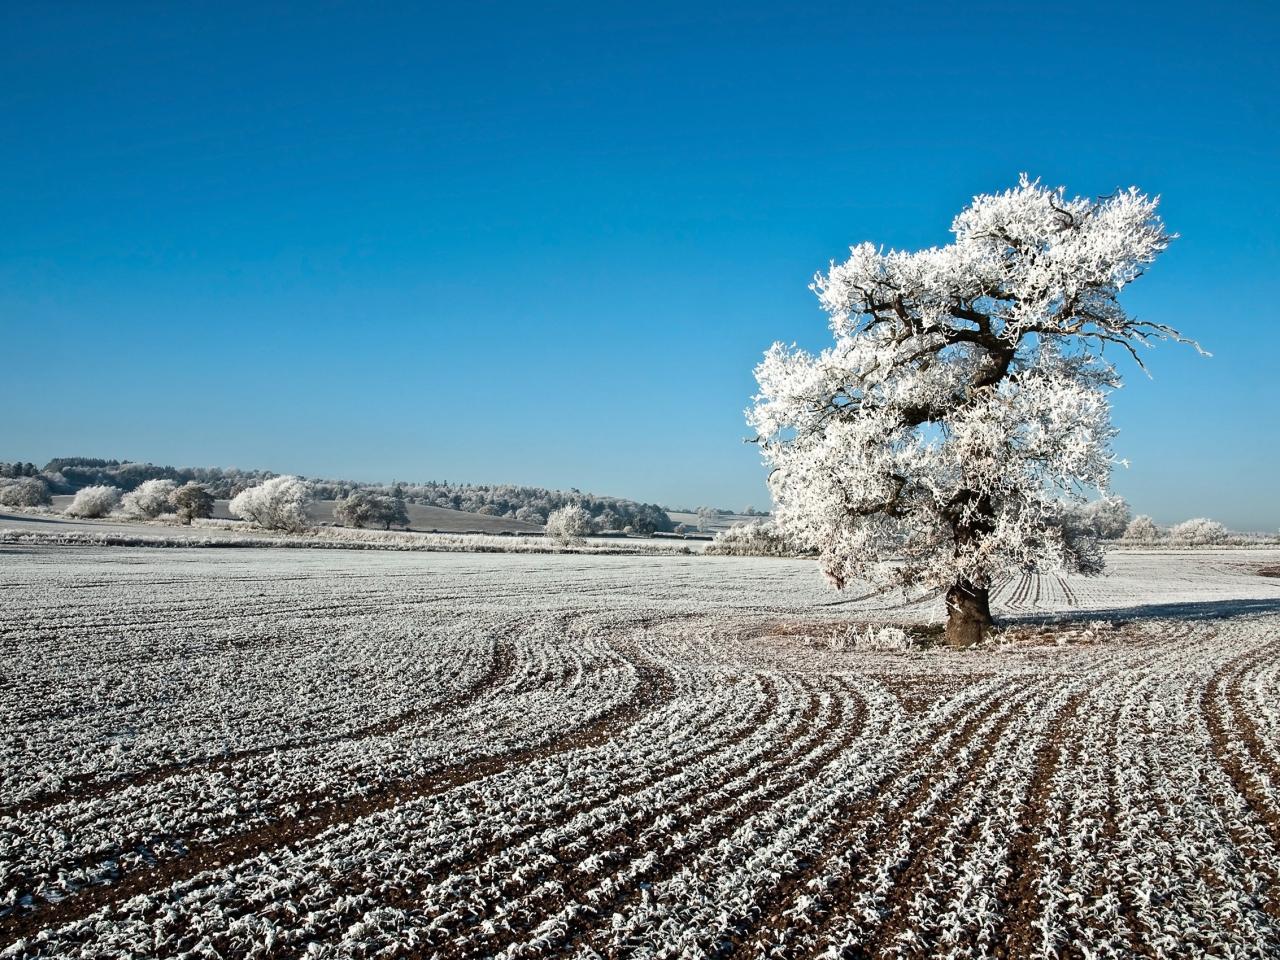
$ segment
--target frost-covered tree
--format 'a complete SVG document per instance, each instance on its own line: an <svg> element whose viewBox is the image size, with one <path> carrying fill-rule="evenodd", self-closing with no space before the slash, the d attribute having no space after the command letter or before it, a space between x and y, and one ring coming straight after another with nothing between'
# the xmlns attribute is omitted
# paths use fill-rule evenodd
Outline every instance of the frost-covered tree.
<svg viewBox="0 0 1280 960"><path fill-rule="evenodd" d="M406 503L403 497L388 496L372 493L366 490L358 489L338 501L334 509L335 520L345 525L359 528L366 526L380 526L388 530L393 526L407 527L409 523Z"/></svg>
<svg viewBox="0 0 1280 960"><path fill-rule="evenodd" d="M189 482L174 490L170 498L170 504L184 524L190 524L196 518L207 519L212 517L215 499L202 483Z"/></svg>
<svg viewBox="0 0 1280 960"><path fill-rule="evenodd" d="M119 488L107 485L95 485L80 489L74 496L71 502L64 511L67 515L86 519L104 517L111 513L120 503L122 492Z"/></svg>
<svg viewBox="0 0 1280 960"><path fill-rule="evenodd" d="M153 519L171 509L170 498L178 487L174 481L166 479L152 479L145 481L133 490L123 496L120 505L120 510L125 516L136 519Z"/></svg>
<svg viewBox="0 0 1280 960"><path fill-rule="evenodd" d="M258 485L245 490L232 499L228 507L232 515L255 523L264 528L299 532L311 525L305 509L312 499L307 483L296 477L287 475L272 478Z"/></svg>
<svg viewBox="0 0 1280 960"><path fill-rule="evenodd" d="M1129 541L1146 542L1151 542L1159 539L1160 535L1159 529L1152 518L1146 515L1138 515L1128 524L1122 538Z"/></svg>
<svg viewBox="0 0 1280 960"><path fill-rule="evenodd" d="M0 505L26 507L43 506L51 503L51 497L46 482L38 476L20 476L13 479L0 479Z"/></svg>
<svg viewBox="0 0 1280 960"><path fill-rule="evenodd" d="M367 526L373 521L375 512L374 495L362 490L355 490L345 497L337 501L334 508L334 517L340 523L346 526L360 528Z"/></svg>
<svg viewBox="0 0 1280 960"><path fill-rule="evenodd" d="M1228 538L1228 531L1222 523L1206 518L1194 518L1175 525L1170 528L1169 535L1171 540L1191 545L1204 545L1220 543Z"/></svg>
<svg viewBox="0 0 1280 960"><path fill-rule="evenodd" d="M948 643L966 645L979 641L990 622L989 587L1007 569L1097 572L1103 559L1095 540L1063 527L1063 508L1090 490L1105 490L1113 460L1108 393L1120 380L1102 352L1109 345L1138 358L1139 347L1178 336L1174 329L1128 317L1118 296L1171 242L1152 199L1132 188L1098 200L1075 198L1023 178L1014 190L978 197L952 221L952 243L915 252L885 250L868 243L851 248L850 258L816 277L813 287L829 316L834 344L816 355L775 343L755 371L761 389L748 413L767 461L779 528L789 540L818 549L822 569L838 588L855 578L932 587L946 593Z"/></svg>
<svg viewBox="0 0 1280 960"><path fill-rule="evenodd" d="M545 526L545 532L547 536L566 544L585 536L592 532L592 519L590 514L580 506L571 504L554 511L548 516Z"/></svg>
<svg viewBox="0 0 1280 960"><path fill-rule="evenodd" d="M381 497L382 502L377 518L385 530L389 530L393 526L405 528L409 527L409 520L406 501L403 496Z"/></svg>

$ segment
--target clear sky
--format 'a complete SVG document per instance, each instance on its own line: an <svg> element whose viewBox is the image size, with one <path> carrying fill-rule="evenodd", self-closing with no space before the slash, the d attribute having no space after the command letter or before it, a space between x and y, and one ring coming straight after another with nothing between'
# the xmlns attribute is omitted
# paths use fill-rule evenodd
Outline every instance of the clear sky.
<svg viewBox="0 0 1280 960"><path fill-rule="evenodd" d="M759 355L775 338L820 348L828 335L807 282L861 239L907 248L945 242L951 217L975 194L1012 186L1021 170L1084 195L1133 184L1163 196L1166 221L1183 236L1128 296L1131 309L1202 340L1212 360L1175 346L1149 355L1154 381L1135 374L1116 399L1117 453L1133 461L1114 487L1163 523L1205 514L1246 529L1280 527L1280 190L1280 91L1275 4L1193 3L1145 4L461 4L5 3L0 21L0 348L5 360L0 459L81 455L270 469L346 478L515 482L584 489L677 505L766 506L763 474L743 420Z"/></svg>

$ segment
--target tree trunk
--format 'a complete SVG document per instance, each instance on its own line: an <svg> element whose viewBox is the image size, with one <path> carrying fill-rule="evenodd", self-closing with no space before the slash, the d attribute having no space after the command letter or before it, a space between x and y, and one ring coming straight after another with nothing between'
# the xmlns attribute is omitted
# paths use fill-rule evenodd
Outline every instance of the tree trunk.
<svg viewBox="0 0 1280 960"><path fill-rule="evenodd" d="M947 592L946 601L948 616L945 633L945 641L949 646L960 647L973 646L982 640L986 629L993 624L989 603L989 590L985 587L976 587L966 582L961 582L952 586Z"/></svg>

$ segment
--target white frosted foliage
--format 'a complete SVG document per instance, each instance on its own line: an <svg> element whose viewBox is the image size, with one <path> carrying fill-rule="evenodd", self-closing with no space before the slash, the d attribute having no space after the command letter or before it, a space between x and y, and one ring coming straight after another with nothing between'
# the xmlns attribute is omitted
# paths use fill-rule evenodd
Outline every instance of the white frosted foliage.
<svg viewBox="0 0 1280 960"><path fill-rule="evenodd" d="M65 511L68 515L83 518L99 518L110 514L120 502L122 493L119 488L107 485L96 485L79 489Z"/></svg>
<svg viewBox="0 0 1280 960"><path fill-rule="evenodd" d="M126 516L137 519L151 519L171 510L170 498L177 489L177 485L173 480L163 479L152 479L144 482L135 489L125 494L120 503L120 509Z"/></svg>
<svg viewBox="0 0 1280 960"><path fill-rule="evenodd" d="M230 501L229 510L233 516L253 522L267 529L290 530L301 530L311 525L305 509L312 498L309 488L305 481L293 476L278 476L243 491Z"/></svg>
<svg viewBox="0 0 1280 960"><path fill-rule="evenodd" d="M778 527L791 541L817 549L822 569L838 587L856 579L930 588L988 588L1008 570L1097 572L1103 563L1095 526L1065 522L1069 506L1106 489L1114 459L1108 394L1120 381L1103 348L1136 352L1156 340L1179 337L1171 328L1130 318L1118 302L1119 292L1166 248L1171 238L1156 213L1156 201L1132 188L1099 200L1075 199L1023 177L1016 189L976 198L952 223L952 243L910 253L861 243L812 284L829 319L834 343L817 354L775 343L755 370L760 390L747 414L768 464Z"/></svg>

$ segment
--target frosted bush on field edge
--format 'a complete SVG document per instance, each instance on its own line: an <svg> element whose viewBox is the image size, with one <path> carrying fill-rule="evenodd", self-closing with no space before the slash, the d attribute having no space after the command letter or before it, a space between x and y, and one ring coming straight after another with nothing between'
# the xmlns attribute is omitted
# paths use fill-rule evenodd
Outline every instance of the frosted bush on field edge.
<svg viewBox="0 0 1280 960"><path fill-rule="evenodd" d="M116 509L121 501L122 491L117 487L105 485L95 485L83 488L76 493L72 501L64 511L67 515L80 518L91 519L105 517Z"/></svg>
<svg viewBox="0 0 1280 960"><path fill-rule="evenodd" d="M307 484L299 478L287 475L270 479L261 484L243 491L230 501L229 510L233 516L256 523L260 527L271 530L302 531L311 525L305 509L312 498Z"/></svg>
<svg viewBox="0 0 1280 960"><path fill-rule="evenodd" d="M1160 538L1160 531L1150 516L1140 515L1133 518L1126 527L1122 539L1128 541L1147 542L1154 541Z"/></svg>
<svg viewBox="0 0 1280 960"><path fill-rule="evenodd" d="M1194 544L1213 544L1220 543L1227 539L1228 533L1223 524L1206 518L1194 518L1176 525L1169 530L1170 539L1183 543Z"/></svg>
<svg viewBox="0 0 1280 960"><path fill-rule="evenodd" d="M145 481L134 490L124 494L120 502L119 510L124 516L135 519L153 519L171 510L170 498L177 489L177 485L173 480L154 479Z"/></svg>
<svg viewBox="0 0 1280 960"><path fill-rule="evenodd" d="M545 527L546 536L565 544L577 541L592 531L591 515L579 505L568 505L552 512L547 519Z"/></svg>

